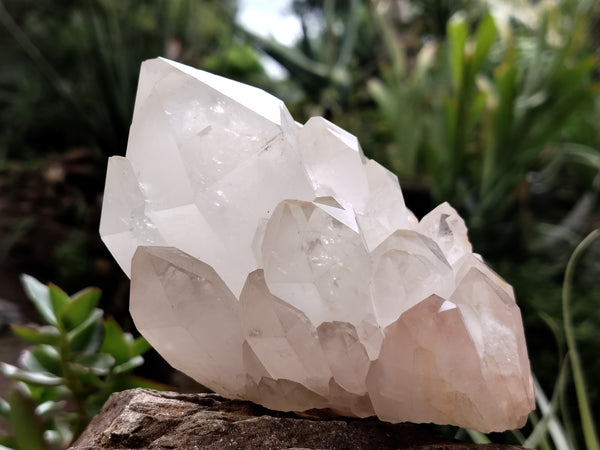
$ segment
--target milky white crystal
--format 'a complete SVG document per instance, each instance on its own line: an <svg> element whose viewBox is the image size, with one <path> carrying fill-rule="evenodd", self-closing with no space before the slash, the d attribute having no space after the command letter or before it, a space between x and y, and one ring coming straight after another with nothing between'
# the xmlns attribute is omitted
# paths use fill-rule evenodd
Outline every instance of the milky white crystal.
<svg viewBox="0 0 600 450"><path fill-rule="evenodd" d="M405 206L397 178L376 162L365 157L355 137L322 118L312 118L304 125L296 124L281 101L258 89L160 58L143 63L126 157L112 157L109 162L100 230L103 240L131 280L131 312L139 330L171 364L226 397L252 400L273 409L298 411L327 407L342 415L365 417L373 415L390 422L431 422L456 425L489 432L522 426L535 401L521 318L512 289L472 252L464 222L446 202L418 221Z"/></svg>

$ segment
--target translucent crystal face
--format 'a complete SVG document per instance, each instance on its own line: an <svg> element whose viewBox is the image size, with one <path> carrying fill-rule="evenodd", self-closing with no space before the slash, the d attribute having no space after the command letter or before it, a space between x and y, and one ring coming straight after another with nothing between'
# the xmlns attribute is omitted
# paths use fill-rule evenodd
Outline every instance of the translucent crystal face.
<svg viewBox="0 0 600 450"><path fill-rule="evenodd" d="M343 415L363 417L374 415L389 422L431 422L456 425L488 432L521 427L534 404L533 387L520 313L511 287L473 254L463 219L445 202L418 221L405 206L397 177L374 161L366 159L355 137L322 118L311 118L303 127L294 122L282 102L263 91L160 58L143 63L126 158L112 157L109 162L100 230L103 240L131 280L131 313L139 330L169 363L226 397L252 400L273 409L297 411L327 407Z"/></svg>

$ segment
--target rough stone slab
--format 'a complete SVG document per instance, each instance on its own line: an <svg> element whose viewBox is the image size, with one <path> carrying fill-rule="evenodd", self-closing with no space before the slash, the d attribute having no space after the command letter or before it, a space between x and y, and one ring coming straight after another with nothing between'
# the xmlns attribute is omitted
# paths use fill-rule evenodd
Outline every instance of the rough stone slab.
<svg viewBox="0 0 600 450"><path fill-rule="evenodd" d="M422 426L411 424L390 424L374 419L353 419L327 418L325 413L297 415L271 411L249 402L228 400L215 394L182 394L171 392L159 392L146 389L134 389L113 394L79 439L72 445L71 450L111 449L266 449L415 449L424 450L443 449L447 450L480 448L490 450L497 449L508 450L521 449L514 446L469 444L450 441L442 437L432 435Z"/></svg>

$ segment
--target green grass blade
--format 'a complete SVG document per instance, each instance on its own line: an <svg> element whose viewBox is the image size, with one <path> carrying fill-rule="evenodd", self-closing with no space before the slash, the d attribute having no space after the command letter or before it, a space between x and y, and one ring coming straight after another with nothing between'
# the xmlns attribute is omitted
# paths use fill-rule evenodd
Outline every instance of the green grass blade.
<svg viewBox="0 0 600 450"><path fill-rule="evenodd" d="M539 444L539 450L554 450L554 448L550 443L547 436L545 435L544 435L541 440ZM537 410L535 410L530 413L528 418L531 423L531 425L535 428L539 422L540 420L537 413ZM520 442L522 446L523 445L522 443L526 441L524 440L522 441L517 441Z"/></svg>
<svg viewBox="0 0 600 450"><path fill-rule="evenodd" d="M287 70L292 76L301 81L312 86L316 86L326 84L330 77L330 71L328 67L322 63L318 61L310 59L297 50L283 45L272 39L263 37L242 28L239 30L259 48L274 59Z"/></svg>
<svg viewBox="0 0 600 450"><path fill-rule="evenodd" d="M481 21L477 29L475 41L476 45L471 69L474 76L480 69L481 69L489 54L489 52L497 36L497 31L494 19L489 13Z"/></svg>
<svg viewBox="0 0 600 450"><path fill-rule="evenodd" d="M467 433L472 441L477 444L487 444L491 443L491 441L485 434L475 430L470 429L466 429Z"/></svg>
<svg viewBox="0 0 600 450"><path fill-rule="evenodd" d="M391 73L395 79L402 80L407 76L406 59L405 50L402 43L394 34L394 30L389 18L384 11L376 7L373 10L373 15L374 23L381 36L383 49L385 49L391 65Z"/></svg>
<svg viewBox="0 0 600 450"><path fill-rule="evenodd" d="M510 430L510 434L512 434L515 439L520 443L525 442L526 439L524 435L521 431L520 429L512 429L514 430ZM545 450L542 448L540 448L540 450Z"/></svg>
<svg viewBox="0 0 600 450"><path fill-rule="evenodd" d="M600 234L600 229L596 229L589 234L575 249L568 262L563 285L562 300L564 326L568 350L569 350L572 369L583 433L587 450L600 450L600 444L594 426L594 422L590 406L588 401L585 381L581 361L576 345L570 308L571 294L575 269L577 263L584 251Z"/></svg>
<svg viewBox="0 0 600 450"><path fill-rule="evenodd" d="M462 12L457 12L450 20L447 25L447 29L449 52L449 60L453 86L455 91L458 92L462 84L464 73L465 46L468 36L468 26L466 18Z"/></svg>
<svg viewBox="0 0 600 450"><path fill-rule="evenodd" d="M536 400L539 408L542 413L542 418L535 425L533 430L526 440L522 442L522 446L529 448L541 448L543 439L548 432L551 436L556 450L570 450L571 446L569 444L566 432L557 418L555 413L558 407L560 395L566 384L567 380L566 360L557 379L553 394L551 401L548 400L541 387L536 377L534 375L534 381Z"/></svg>
<svg viewBox="0 0 600 450"><path fill-rule="evenodd" d="M548 429L557 450L571 450L571 447L568 441L566 432L559 421L552 415L548 423ZM543 415L550 414L551 410L551 404L536 379L534 378L536 402Z"/></svg>
<svg viewBox="0 0 600 450"><path fill-rule="evenodd" d="M359 10L358 12L359 2L356 0L351 0L349 10L347 17L347 22L344 28L343 39L340 48L338 57L335 65L337 69L346 70L351 61L357 41L358 35L358 20Z"/></svg>

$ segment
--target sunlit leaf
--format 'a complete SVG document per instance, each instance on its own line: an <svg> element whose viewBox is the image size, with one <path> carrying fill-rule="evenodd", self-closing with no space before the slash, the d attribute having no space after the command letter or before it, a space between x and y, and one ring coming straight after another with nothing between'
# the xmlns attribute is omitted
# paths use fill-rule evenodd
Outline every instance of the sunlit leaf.
<svg viewBox="0 0 600 450"><path fill-rule="evenodd" d="M39 372L43 373L47 371L41 362L40 362L32 355L31 350L25 350L20 356L19 361L22 368L31 372Z"/></svg>
<svg viewBox="0 0 600 450"><path fill-rule="evenodd" d="M47 401L38 405L35 410L36 415L41 416L45 414L51 413L63 409L66 405L66 401Z"/></svg>
<svg viewBox="0 0 600 450"><path fill-rule="evenodd" d="M578 161L588 165L600 171L600 152L598 149L582 145L570 143L568 144L563 144L561 148L566 154Z"/></svg>
<svg viewBox="0 0 600 450"><path fill-rule="evenodd" d="M31 398L18 384L11 392L9 397L11 406L10 423L13 434L20 448L30 450L43 450L46 448L43 436L44 428L39 417L35 413L35 404Z"/></svg>
<svg viewBox="0 0 600 450"><path fill-rule="evenodd" d="M15 325L11 325L11 331L22 340L28 343L35 344L41 344L56 345L60 340L60 334L57 328L53 326L34 327Z"/></svg>
<svg viewBox="0 0 600 450"><path fill-rule="evenodd" d="M82 355L75 358L73 364L77 370L98 375L107 375L115 364L115 360L111 355L104 353L96 353L92 354Z"/></svg>
<svg viewBox="0 0 600 450"><path fill-rule="evenodd" d="M0 370L6 377L42 386L57 386L64 383L64 379L50 374L25 371L9 364L5 363L0 363Z"/></svg>
<svg viewBox="0 0 600 450"><path fill-rule="evenodd" d="M133 355L131 351L130 345L126 340L123 332L115 320L112 318L107 319L104 325L104 331L105 329L104 337L101 348L102 352L110 354L114 357L116 364L121 364L129 360Z"/></svg>
<svg viewBox="0 0 600 450"><path fill-rule="evenodd" d="M546 433L550 433L553 443L557 450L569 450L571 446L568 441L567 435L563 427L558 420L555 414L560 396L560 393L565 387L567 379L566 374L566 364L563 364L553 392L551 401L548 400L537 380L534 375L534 381L536 402L543 415L541 419L535 425L533 430L525 441L521 442L523 446L530 448L538 448Z"/></svg>
<svg viewBox="0 0 600 450"><path fill-rule="evenodd" d="M477 73L481 68L488 57L489 52L496 37L497 32L494 20L491 15L487 14L480 22L477 29L475 39L475 51L472 60L472 68L473 74Z"/></svg>
<svg viewBox="0 0 600 450"><path fill-rule="evenodd" d="M114 371L115 374L119 374L128 372L142 365L144 361L143 357L139 356L135 356L128 361L117 366L115 366Z"/></svg>
<svg viewBox="0 0 600 450"><path fill-rule="evenodd" d="M63 384L52 386L47 386L29 385L30 390L35 401L39 404L48 401L58 401L70 395L71 391Z"/></svg>
<svg viewBox="0 0 600 450"><path fill-rule="evenodd" d="M59 325L61 323L60 318L64 309L69 302L71 298L64 291L53 283L49 283L48 288L52 309Z"/></svg>
<svg viewBox="0 0 600 450"><path fill-rule="evenodd" d="M487 444L491 443L491 441L485 434L475 430L469 429L466 430L466 431L473 442L479 444Z"/></svg>
<svg viewBox="0 0 600 450"><path fill-rule="evenodd" d="M318 61L309 58L296 49L287 47L272 39L263 37L244 29L244 32L257 46L283 66L296 79L307 85L311 85L318 86L327 84L330 76L330 70L326 65Z"/></svg>
<svg viewBox="0 0 600 450"><path fill-rule="evenodd" d="M452 16L448 23L447 28L449 55L449 59L452 77L452 82L454 89L458 92L462 84L464 72L464 58L465 46L468 36L468 24L463 12L458 12Z"/></svg>
<svg viewBox="0 0 600 450"><path fill-rule="evenodd" d="M39 345L24 353L30 355L42 366L45 371L57 376L63 376L60 356L56 348L46 345Z"/></svg>
<svg viewBox="0 0 600 450"><path fill-rule="evenodd" d="M146 339L142 337L139 337L135 339L131 345L133 355L135 356L142 355L152 348L150 344Z"/></svg>
<svg viewBox="0 0 600 450"><path fill-rule="evenodd" d="M4 399L0 397L0 415L6 418L7 418L9 413L10 413L10 406L9 402Z"/></svg>
<svg viewBox="0 0 600 450"><path fill-rule="evenodd" d="M62 437L60 433L58 431L54 430L45 430L44 433L44 439L48 444L57 445L63 444Z"/></svg>
<svg viewBox="0 0 600 450"><path fill-rule="evenodd" d="M15 450L17 447L17 443L13 437L6 437L0 436L0 450Z"/></svg>
<svg viewBox="0 0 600 450"><path fill-rule="evenodd" d="M97 306L101 296L101 291L97 288L88 288L74 296L63 311L61 318L64 325L67 330L72 330L85 321L92 313Z"/></svg>
<svg viewBox="0 0 600 450"><path fill-rule="evenodd" d="M89 354L96 352L100 347L103 339L104 329L102 321L102 311L96 308L84 322L68 333L68 338L70 349L71 351Z"/></svg>
<svg viewBox="0 0 600 450"><path fill-rule="evenodd" d="M74 430L71 424L72 422L70 418L65 414L63 414L64 420L55 420L55 430L51 430L54 432L51 436L45 434L45 438L48 443L56 445L59 447L67 447L73 441L74 435ZM76 420L74 417L72 420Z"/></svg>
<svg viewBox="0 0 600 450"><path fill-rule="evenodd" d="M48 287L37 280L33 277L25 274L22 274L21 278L25 291L39 313L48 324L56 326L58 325L57 320L54 314L52 306Z"/></svg>

